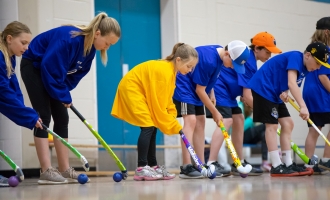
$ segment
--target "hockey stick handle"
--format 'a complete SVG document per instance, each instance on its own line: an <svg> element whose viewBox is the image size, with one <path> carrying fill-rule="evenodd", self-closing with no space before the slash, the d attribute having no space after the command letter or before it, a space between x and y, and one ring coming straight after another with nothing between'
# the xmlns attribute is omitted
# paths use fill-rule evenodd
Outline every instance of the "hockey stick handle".
<svg viewBox="0 0 330 200"><path fill-rule="evenodd" d="M82 122L84 122L86 120L79 112L72 104L70 107L73 112L79 117Z"/></svg>
<svg viewBox="0 0 330 200"><path fill-rule="evenodd" d="M317 127L313 122L311 119L309 119L307 120L309 124L311 124L314 128L325 141L330 147L330 143L329 141L324 135ZM289 98L289 102L299 113L300 111L300 109L296 103L295 104L291 98Z"/></svg>

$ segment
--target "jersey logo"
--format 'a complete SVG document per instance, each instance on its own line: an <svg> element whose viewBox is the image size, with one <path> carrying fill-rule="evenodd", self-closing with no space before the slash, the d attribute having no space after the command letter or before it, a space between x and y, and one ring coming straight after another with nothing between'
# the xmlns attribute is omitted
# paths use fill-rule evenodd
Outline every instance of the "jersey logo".
<svg viewBox="0 0 330 200"><path fill-rule="evenodd" d="M276 119L278 119L278 112L276 108L275 107L273 108L272 109L271 115Z"/></svg>

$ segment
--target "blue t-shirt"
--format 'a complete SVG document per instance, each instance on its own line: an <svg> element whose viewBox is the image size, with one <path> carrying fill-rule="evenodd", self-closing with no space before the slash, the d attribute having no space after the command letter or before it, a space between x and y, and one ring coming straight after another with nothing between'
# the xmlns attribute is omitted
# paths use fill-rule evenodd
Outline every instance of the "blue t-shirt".
<svg viewBox="0 0 330 200"><path fill-rule="evenodd" d="M79 29L71 26L60 26L62 27L55 28L40 34L33 39L29 46L29 49L23 54L23 58L33 61L34 66L41 71L41 77L48 94L53 98L67 104L72 102L70 91L76 87L79 82L90 70L92 61L94 59L96 51L93 45L88 55L84 56L84 42L85 36L80 36L72 37L70 31L80 31Z"/></svg>
<svg viewBox="0 0 330 200"><path fill-rule="evenodd" d="M279 104L283 102L279 97L281 93L289 89L288 84L288 70L296 70L298 75L297 79L297 83L299 87L300 87L303 80L308 73L306 68L303 63L303 53L296 51L291 51L289 52L283 53L275 56L263 64L264 65L260 68L249 82L248 87L258 94L271 102Z"/></svg>
<svg viewBox="0 0 330 200"><path fill-rule="evenodd" d="M322 84L319 79L319 75L327 75L330 80L330 69L323 66L318 70L316 70L308 74L305 81L303 91L303 97L307 107L310 113L319 113L330 112L330 94Z"/></svg>
<svg viewBox="0 0 330 200"><path fill-rule="evenodd" d="M18 83L17 77L15 73L8 78L5 60L3 53L0 50L0 112L8 118L18 125L31 129L35 126L36 123L39 118L37 112L31 108L26 107L24 104L23 96ZM11 56L11 62L12 66L15 70L16 63L15 56Z"/></svg>
<svg viewBox="0 0 330 200"><path fill-rule="evenodd" d="M223 48L218 45L210 45L208 46L204 46L196 47L198 54L198 62L193 71L188 73L187 75L183 75L177 72L176 87L173 98L178 101L183 102L197 106L202 106L203 104L196 92L196 88L197 84L202 86L206 86L205 90L207 94L211 91L219 75L221 67L223 63L216 48Z"/></svg>
<svg viewBox="0 0 330 200"><path fill-rule="evenodd" d="M257 66L255 56L253 51L250 51L250 55L249 58L245 64L244 63L245 69L245 73L243 74L238 74L234 69L230 68L222 67L218 78L214 87L215 96L216 98L216 102L217 106L234 107L238 107L236 98L237 96L241 96L243 93L243 87L247 88L247 84L248 82L256 72L257 70Z"/></svg>

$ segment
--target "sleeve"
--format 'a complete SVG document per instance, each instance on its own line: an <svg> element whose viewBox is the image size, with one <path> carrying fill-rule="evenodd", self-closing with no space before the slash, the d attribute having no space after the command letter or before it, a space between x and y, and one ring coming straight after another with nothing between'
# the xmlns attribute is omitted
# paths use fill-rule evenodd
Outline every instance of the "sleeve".
<svg viewBox="0 0 330 200"><path fill-rule="evenodd" d="M175 107L173 103L170 99L172 98L171 93L166 90L167 87L170 87L166 81L151 80L149 85L150 89L150 99L151 101L147 103L150 104L152 109L152 113L156 127L160 129L163 133L171 135L174 134L179 134L179 132L182 128L182 127L179 123L174 115L174 111Z"/></svg>
<svg viewBox="0 0 330 200"><path fill-rule="evenodd" d="M322 67L318 70L317 71L318 75L330 75L330 69L323 66L320 66Z"/></svg>
<svg viewBox="0 0 330 200"><path fill-rule="evenodd" d="M192 78L193 82L199 85L203 86L207 86L212 77L212 73L209 72L214 71L209 69L208 70L209 65L205 63L203 65L202 62L199 62L196 66L193 72L192 73Z"/></svg>
<svg viewBox="0 0 330 200"><path fill-rule="evenodd" d="M175 119L177 116L177 112L175 104L173 103L173 99L174 91L175 87L174 86L173 93L169 93L172 95L169 95L167 110L167 112L173 116Z"/></svg>
<svg viewBox="0 0 330 200"><path fill-rule="evenodd" d="M18 81L16 74L13 74L11 77L10 82L11 88L13 88L16 92L17 97L24 105L24 100L23 95L19 86Z"/></svg>
<svg viewBox="0 0 330 200"><path fill-rule="evenodd" d="M71 44L66 43L68 41L60 40L51 43L45 53L41 63L41 75L44 86L51 97L60 101L64 103L68 104L72 102L71 96L68 88L65 82L67 76L67 72L69 68L70 60L70 52L75 51L74 47L71 50Z"/></svg>
<svg viewBox="0 0 330 200"><path fill-rule="evenodd" d="M237 72L238 81L238 85L239 85L245 88L248 88L248 84L249 80L251 80L254 74L256 73L257 69L256 63L253 64L255 65L254 67L252 62L251 64L246 63L245 66L245 73L243 74L238 74Z"/></svg>
<svg viewBox="0 0 330 200"><path fill-rule="evenodd" d="M23 126L30 129L33 129L39 117L35 110L31 108L26 107L23 102L22 94L18 85L16 76L12 76L13 80L8 79L7 74L6 67L5 63L0 63L0 112L8 118L19 126ZM16 87L12 87L12 83L9 81L16 81Z"/></svg>
<svg viewBox="0 0 330 200"><path fill-rule="evenodd" d="M300 51L299 53L294 52L294 53L291 54L288 58L288 62L286 70L294 70L298 71L298 73L299 75L302 70L300 66L301 66L301 60L299 56Z"/></svg>
<svg viewBox="0 0 330 200"><path fill-rule="evenodd" d="M70 91L74 89L78 84L80 81L90 70L92 62L95 56L95 49L91 52L90 52L85 61L84 66L81 70L79 70L75 73L67 75L66 79L65 81L67 86L69 90Z"/></svg>

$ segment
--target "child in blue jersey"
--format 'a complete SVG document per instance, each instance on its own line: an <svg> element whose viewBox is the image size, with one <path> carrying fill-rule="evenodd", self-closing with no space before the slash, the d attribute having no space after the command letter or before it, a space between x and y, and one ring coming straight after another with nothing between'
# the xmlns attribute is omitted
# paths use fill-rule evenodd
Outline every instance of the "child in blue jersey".
<svg viewBox="0 0 330 200"><path fill-rule="evenodd" d="M120 36L120 27L118 23L115 19L108 17L106 13L100 13L92 20L88 26L83 26L67 25L52 29L36 36L32 41L28 50L24 53L21 65L21 74L33 107L39 114L45 125L48 127L52 116L54 123L53 131L66 140L68 137L68 124L69 120L67 108L71 107L72 101L70 91L76 87L79 82L89 71L97 49L101 51L101 57L104 64L107 62L106 50L117 42ZM61 184L71 182L77 183L77 178L79 174L69 166L68 154L68 150L59 140L54 140L59 165L58 170L51 167L48 144L48 135L46 131L42 130L34 130L36 148L41 167L41 172L38 184Z"/></svg>
<svg viewBox="0 0 330 200"><path fill-rule="evenodd" d="M42 128L40 119L36 111L31 108L26 107L24 104L22 92L21 92L15 71L16 63L16 56L21 56L27 49L32 37L30 29L26 25L16 21L14 21L6 26L3 32L0 32L0 112L18 125L23 126L30 129L33 129L33 127ZM8 179L0 175L0 187L4 187L9 186Z"/></svg>
<svg viewBox="0 0 330 200"><path fill-rule="evenodd" d="M232 133L231 138L236 151L243 165L250 164L245 160L243 158L243 147L244 125L244 117L241 108L238 106L236 98L239 96L243 96L242 100L248 105L252 105L253 100L251 90L247 86L248 82L257 71L257 61L259 60L263 62L267 61L270 57L272 53L281 53L281 50L276 47L276 41L272 34L265 32L260 32L251 39L250 50L251 48L249 59L244 63L245 69L245 74L240 74L230 68L222 68L220 74L214 87L214 91L216 99L216 108L221 113L224 118L223 122L227 130L232 126ZM208 165L212 164L216 166L216 174L230 175L230 172L226 170L216 161L221 145L223 144L224 138L220 128L217 126L212 136L210 152L210 157L208 163ZM260 175L264 172L261 169L253 168L249 174L250 175ZM239 176L240 174L232 163L231 174ZM208 114L207 117L211 117Z"/></svg>
<svg viewBox="0 0 330 200"><path fill-rule="evenodd" d="M213 87L219 75L222 66L233 68L239 73L244 73L244 65L250 54L247 45L241 41L236 40L231 42L225 47L217 45L201 46L196 48L198 55L198 62L194 70L186 75L177 74L177 76L175 93L173 97L178 113L178 117L183 117L184 122L183 131L186 135L187 139L192 143L197 154L203 163L204 161L204 142L205 132L204 134L205 122L204 105L208 108L213 115L213 120L218 124L222 120L222 116L214 106L216 101L214 96ZM181 166L180 178L201 178L203 177L197 169L191 164L190 155L182 142L183 166Z"/></svg>
<svg viewBox="0 0 330 200"><path fill-rule="evenodd" d="M299 87L308 72L319 69L323 65L328 66L327 62L328 56L328 48L322 43L317 42L309 44L304 53L293 51L287 52L276 56L267 61L257 72L250 81L248 85L251 89L253 94L254 122L260 122L265 123L266 127L266 133L265 133L267 145L272 166L270 173L272 177L286 177L311 174L309 170L299 167L292 162L290 141L293 128L293 121L284 102L288 101L288 94L289 90L300 107L300 117L306 121L309 117L309 113L300 91ZM280 158L277 143L277 132L278 124L281 124L281 133L280 140L282 156L282 161Z"/></svg>
<svg viewBox="0 0 330 200"><path fill-rule="evenodd" d="M303 91L303 97L306 103L306 105L310 113L310 118L314 123L321 131L325 124L330 124L330 69L323 66L320 69L310 73L306 78ZM311 39L313 43L317 41L325 43L328 46L330 46L330 17L324 17L317 21L316 29ZM319 162L318 165L313 165L316 163L310 163L305 166L313 167L314 174L326 174L330 168L330 148L326 143L325 147L323 157ZM310 159L314 153L317 140L319 136L318 132L308 123L309 131L305 143L305 153ZM330 131L327 137L330 141ZM310 94L310 91L313 91L313 94Z"/></svg>

